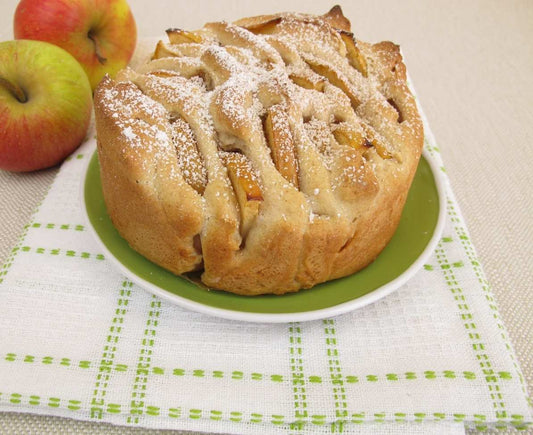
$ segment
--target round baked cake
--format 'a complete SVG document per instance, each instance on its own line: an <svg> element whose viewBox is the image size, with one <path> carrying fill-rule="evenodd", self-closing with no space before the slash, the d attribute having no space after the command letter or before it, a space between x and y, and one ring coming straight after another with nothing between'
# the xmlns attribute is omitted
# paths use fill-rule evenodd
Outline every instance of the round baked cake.
<svg viewBox="0 0 533 435"><path fill-rule="evenodd" d="M387 244L396 230L423 146L423 128L414 99L406 83L406 71L398 46L390 42L366 43L355 38L339 6L319 17L292 12L241 19L233 23L211 22L198 31L167 30L168 42L159 42L150 61L138 68L122 70L114 80L106 76L95 92L95 104L98 150L104 198L113 224L134 250L162 267L179 275L196 272L207 287L247 295L292 292L354 273L372 262Z"/></svg>

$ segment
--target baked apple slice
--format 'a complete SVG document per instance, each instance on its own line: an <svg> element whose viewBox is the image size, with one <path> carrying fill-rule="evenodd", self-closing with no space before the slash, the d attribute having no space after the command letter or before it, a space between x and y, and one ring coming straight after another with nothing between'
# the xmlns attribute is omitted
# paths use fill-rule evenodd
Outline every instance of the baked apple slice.
<svg viewBox="0 0 533 435"><path fill-rule="evenodd" d="M312 89L321 92L324 90L325 79L320 78L315 76L316 77L311 77L310 75L306 75L293 73L289 75L289 78L297 85L306 89Z"/></svg>
<svg viewBox="0 0 533 435"><path fill-rule="evenodd" d="M202 159L197 147L197 141L188 123L180 117L171 118L171 123L173 131L173 139L177 154L178 162L184 178L190 186L196 190L201 195L203 194L207 183L207 176L205 167Z"/></svg>
<svg viewBox="0 0 533 435"><path fill-rule="evenodd" d="M203 38L199 35L193 32L188 31L176 28L166 30L167 35L171 44L194 43L199 43L203 42Z"/></svg>
<svg viewBox="0 0 533 435"><path fill-rule="evenodd" d="M277 27L282 21L282 17L276 17L265 21L256 23L244 26L246 29L255 34L270 34L274 33Z"/></svg>
<svg viewBox="0 0 533 435"><path fill-rule="evenodd" d="M346 31L339 31L340 36L344 43L347 51L347 55L346 56L350 64L361 73L364 77L368 77L368 72L366 60L357 46L354 37L353 33Z"/></svg>
<svg viewBox="0 0 533 435"><path fill-rule="evenodd" d="M377 153L381 158L386 159L390 159L394 156L390 153L386 147L376 134L374 130L370 126L365 123L361 123L367 141L375 148Z"/></svg>
<svg viewBox="0 0 533 435"><path fill-rule="evenodd" d="M223 160L227 169L229 178L232 184L240 210L241 216L241 226L240 230L242 238L245 238L258 214L260 205L263 200L261 189L259 185L258 180L254 173L251 165L244 155L236 152L227 152L223 154Z"/></svg>
<svg viewBox="0 0 533 435"><path fill-rule="evenodd" d="M265 135L271 150L272 159L279 173L288 181L298 188L298 165L295 153L295 149L292 136L290 131L287 113L279 105L275 105L268 108L264 124Z"/></svg>
<svg viewBox="0 0 533 435"><path fill-rule="evenodd" d="M341 76L337 70L329 65L315 60L316 59L307 58L305 60L312 70L318 74L324 77L333 85L337 87L343 91L350 99L352 105L354 109L361 104L360 100L355 94L351 86L347 82L345 78Z"/></svg>

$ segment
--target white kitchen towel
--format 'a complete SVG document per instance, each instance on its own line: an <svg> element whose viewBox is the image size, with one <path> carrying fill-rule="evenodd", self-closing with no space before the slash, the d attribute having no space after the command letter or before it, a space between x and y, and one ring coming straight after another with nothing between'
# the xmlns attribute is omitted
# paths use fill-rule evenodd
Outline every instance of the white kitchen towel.
<svg viewBox="0 0 533 435"><path fill-rule="evenodd" d="M426 265L400 290L369 306L335 318L302 323L276 324L254 324L219 319L181 309L148 293L117 272L96 244L81 213L79 193L82 174L95 148L95 140L88 141L63 164L49 192L0 271L0 410L54 415L133 426L235 433L296 433L357 432L378 427L384 434L418 430L448 433L463 427L527 427L533 422L526 389L506 331L448 182L446 223L442 239ZM426 122L426 149L441 168L443 163Z"/></svg>

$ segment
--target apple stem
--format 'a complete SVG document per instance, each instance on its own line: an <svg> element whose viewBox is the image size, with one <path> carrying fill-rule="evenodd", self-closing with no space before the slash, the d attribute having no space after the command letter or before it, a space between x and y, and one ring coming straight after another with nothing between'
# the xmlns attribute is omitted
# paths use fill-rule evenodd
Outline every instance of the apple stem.
<svg viewBox="0 0 533 435"><path fill-rule="evenodd" d="M8 90L20 103L25 103L29 100L26 94L23 89L19 86L13 83L2 77L0 77L0 87L3 87L2 86Z"/></svg>
<svg viewBox="0 0 533 435"><path fill-rule="evenodd" d="M89 39L93 42L95 50L95 53L98 60L102 65L106 63L107 59L100 54L99 50L99 46L96 38L94 35L92 30L90 30L87 35Z"/></svg>

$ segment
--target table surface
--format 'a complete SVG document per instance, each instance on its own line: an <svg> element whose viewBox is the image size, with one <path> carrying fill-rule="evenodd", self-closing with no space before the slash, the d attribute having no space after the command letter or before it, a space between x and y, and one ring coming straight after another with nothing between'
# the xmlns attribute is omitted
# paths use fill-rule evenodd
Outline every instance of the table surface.
<svg viewBox="0 0 533 435"><path fill-rule="evenodd" d="M530 165L533 160L533 12L533 2L526 0L501 1L497 0L436 0L429 2L414 0L360 0L341 4L346 16L350 18L354 32L359 38L368 41L391 40L401 45L408 69L443 156L448 175L495 296L531 393L533 389L532 339L533 335L533 299L530 294L533 284L533 172ZM223 20L231 21L240 17L286 10L314 13L324 13L334 4L324 1L271 0L267 3L240 0L212 1L157 0L128 0L137 21L139 38L159 35L168 27L199 28L204 22ZM56 168L27 174L19 174L0 171L0 263L6 258L57 172ZM126 428L34 415L0 413L0 433L124 433ZM1 0L0 5L0 41L13 39L12 18L17 4L17 0Z"/></svg>

